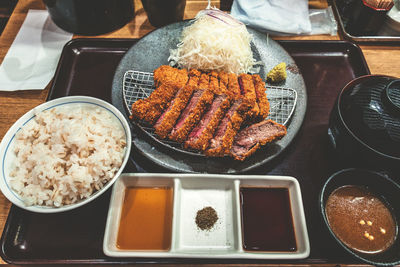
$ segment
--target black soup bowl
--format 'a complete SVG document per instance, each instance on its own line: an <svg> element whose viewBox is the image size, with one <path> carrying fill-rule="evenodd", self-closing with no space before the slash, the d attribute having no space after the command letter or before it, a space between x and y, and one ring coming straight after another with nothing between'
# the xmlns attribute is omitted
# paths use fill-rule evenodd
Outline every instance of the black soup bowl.
<svg viewBox="0 0 400 267"><path fill-rule="evenodd" d="M356 166L360 166L382 170L387 168L396 170L400 170L400 80L392 77L380 75L369 75L362 76L353 80L345 86L339 95L331 112L328 131L329 140L336 153L349 162L357 162Z"/></svg>
<svg viewBox="0 0 400 267"><path fill-rule="evenodd" d="M395 182L386 176L376 172L362 169L345 169L337 172L327 179L321 191L319 199L319 206L323 221L329 231L332 238L345 250L354 257L367 263L378 266L391 266L400 264L400 239L398 236L398 222L400 222L400 186ZM387 249L377 253L368 253L360 252L349 247L339 239L330 226L326 212L326 206L329 196L338 188L349 185L358 186L366 188L382 201L390 211L394 220L395 226L395 239L392 245Z"/></svg>

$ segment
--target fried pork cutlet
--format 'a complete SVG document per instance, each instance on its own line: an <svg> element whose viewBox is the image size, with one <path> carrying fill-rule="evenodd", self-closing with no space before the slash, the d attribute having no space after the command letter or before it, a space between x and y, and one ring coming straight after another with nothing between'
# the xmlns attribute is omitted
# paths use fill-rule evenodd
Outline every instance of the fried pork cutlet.
<svg viewBox="0 0 400 267"><path fill-rule="evenodd" d="M226 94L230 95L227 93L228 81L228 75L223 71L222 71L218 73L219 83L219 87L222 94Z"/></svg>
<svg viewBox="0 0 400 267"><path fill-rule="evenodd" d="M152 94L165 82L166 86L168 83L168 77L171 82L178 75L178 70L173 68L169 66L162 66L160 67L154 71L154 82L156 86L156 90L152 92ZM149 110L152 109L152 105L148 100L148 98L144 99L140 99L136 101L136 102L132 104L132 114L131 118L137 120L144 120ZM164 90L163 86L160 90Z"/></svg>
<svg viewBox="0 0 400 267"><path fill-rule="evenodd" d="M161 84L168 83L172 83L175 81L171 79L170 79L173 75L174 72L176 76L179 70L179 69L171 67L172 66L167 65L163 65L158 68L154 70L153 75L154 84L157 89Z"/></svg>
<svg viewBox="0 0 400 267"><path fill-rule="evenodd" d="M256 94L253 82L252 75L246 74L240 74L238 79L241 93L243 95L244 99L248 104L252 106L248 113L249 118L252 119L256 118L259 114L259 108L256 99Z"/></svg>
<svg viewBox="0 0 400 267"><path fill-rule="evenodd" d="M219 95L222 94L221 90L220 90L218 78L218 73L215 71L211 71L209 75L210 79L209 86L209 90L210 90L215 94Z"/></svg>
<svg viewBox="0 0 400 267"><path fill-rule="evenodd" d="M259 107L259 118L260 120L264 120L268 115L270 106L265 90L265 84L264 82L259 75L252 75L254 85L257 98L257 102Z"/></svg>
<svg viewBox="0 0 400 267"><path fill-rule="evenodd" d="M191 96L193 92L197 87L199 82L200 72L196 70L190 70L189 75L189 80L187 84L179 90L169 106L158 119L154 126L155 132L161 139L165 139L171 131L180 115L182 110L184 109Z"/></svg>
<svg viewBox="0 0 400 267"><path fill-rule="evenodd" d="M208 74L206 73L202 73L200 77L199 83L198 86L199 89L207 89L209 88L209 84L210 78Z"/></svg>
<svg viewBox="0 0 400 267"><path fill-rule="evenodd" d="M286 135L287 131L285 126L279 124L271 120L265 120L259 123L254 124L242 130L235 136L233 144L230 150L230 154L237 160L241 160L242 161L255 152L259 147L264 145L268 143L281 138Z"/></svg>
<svg viewBox="0 0 400 267"><path fill-rule="evenodd" d="M241 97L240 89L238 81L238 77L236 74L230 73L228 75L228 83L227 94L233 98L236 99Z"/></svg>
<svg viewBox="0 0 400 267"><path fill-rule="evenodd" d="M182 112L178 121L172 130L168 138L175 141L181 143L185 141L188 135L201 119L203 113L207 107L213 100L214 93L208 89L209 83L209 76L203 73L200 77L199 85L197 90L195 90L188 104Z"/></svg>
<svg viewBox="0 0 400 267"><path fill-rule="evenodd" d="M197 125L188 136L188 139L185 143L185 148L190 148L203 151L206 150L220 121L224 115L226 110L230 107L230 99L226 94L216 96L207 112L203 116L200 121Z"/></svg>
<svg viewBox="0 0 400 267"><path fill-rule="evenodd" d="M214 137L211 139L209 148L204 152L208 156L219 157L223 157L224 155L229 153L232 144L235 136L237 132L240 128L246 116L245 114L251 107L244 102L242 97L235 100L224 116L217 128Z"/></svg>
<svg viewBox="0 0 400 267"><path fill-rule="evenodd" d="M143 100L136 101L132 106L132 119L143 120L150 124L154 124L157 119L159 118L162 113L167 107L170 102L175 95L177 91L185 85L188 79L187 70L185 69L170 72L167 68L164 74L168 76L161 79L163 80L160 86L151 93L149 97ZM161 72L157 74L161 76Z"/></svg>

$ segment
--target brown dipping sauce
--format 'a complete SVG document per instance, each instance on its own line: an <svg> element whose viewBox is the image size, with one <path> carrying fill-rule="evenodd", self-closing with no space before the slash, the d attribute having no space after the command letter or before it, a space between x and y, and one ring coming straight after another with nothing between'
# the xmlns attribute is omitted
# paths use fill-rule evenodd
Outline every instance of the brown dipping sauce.
<svg viewBox="0 0 400 267"><path fill-rule="evenodd" d="M327 201L325 211L330 227L335 234L345 245L354 250L365 253L376 253L381 252L389 248L394 242L397 232L397 225L388 207L375 195L365 187L352 185L347 185L339 188L332 192Z"/></svg>

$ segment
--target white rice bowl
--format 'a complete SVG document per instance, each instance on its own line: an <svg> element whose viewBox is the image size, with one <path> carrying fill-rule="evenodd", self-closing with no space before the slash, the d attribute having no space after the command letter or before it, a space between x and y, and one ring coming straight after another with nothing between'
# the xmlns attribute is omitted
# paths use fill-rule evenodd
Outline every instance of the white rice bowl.
<svg viewBox="0 0 400 267"><path fill-rule="evenodd" d="M121 173L129 157L131 138L130 130L127 121L116 108L104 101L90 97L73 96L61 98L47 102L33 109L20 118L9 130L0 143L0 188L5 196L12 202L18 206L31 211L48 213L69 210L85 204L99 196L109 188Z"/></svg>

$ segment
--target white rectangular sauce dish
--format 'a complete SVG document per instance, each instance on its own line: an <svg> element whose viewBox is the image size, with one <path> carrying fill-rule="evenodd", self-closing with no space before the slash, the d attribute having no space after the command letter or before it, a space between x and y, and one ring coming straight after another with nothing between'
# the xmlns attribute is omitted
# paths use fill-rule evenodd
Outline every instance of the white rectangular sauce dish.
<svg viewBox="0 0 400 267"><path fill-rule="evenodd" d="M282 176L236 175L196 174L175 174L127 173L121 175L115 183L112 193L105 232L103 247L105 255L113 257L158 257L191 258L273 259L302 259L309 256L310 248L299 182L294 177ZM169 249L162 251L158 250L121 248L118 245L118 235L126 189L131 188L155 188L168 187L173 189L172 220L170 243ZM251 236L244 231L246 225L254 222L243 217L245 206L243 202L251 199L241 192L241 188L249 189L250 193L254 189L262 192L267 192L271 189L281 189L287 192L289 203L288 208L291 215L295 246L292 250L269 249L257 248L257 242L264 242L259 240L251 246L250 242ZM206 207L211 207L216 211L218 218L214 225L209 229L202 230L196 222L196 216L198 211ZM263 204L259 205L253 205L263 213ZM273 213L263 217L268 221ZM280 203L272 203L266 206L275 206ZM270 240L272 246L276 240ZM255 218L255 222L259 221L259 218ZM280 230L270 229L275 232ZM251 226L246 228L251 230Z"/></svg>

